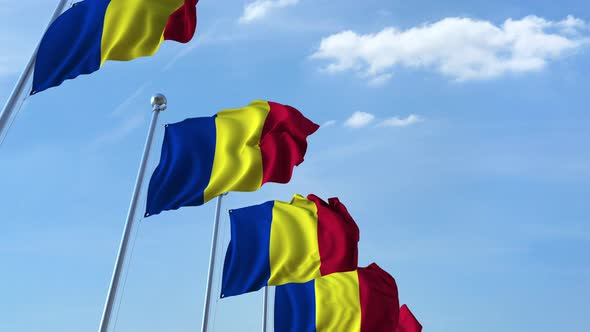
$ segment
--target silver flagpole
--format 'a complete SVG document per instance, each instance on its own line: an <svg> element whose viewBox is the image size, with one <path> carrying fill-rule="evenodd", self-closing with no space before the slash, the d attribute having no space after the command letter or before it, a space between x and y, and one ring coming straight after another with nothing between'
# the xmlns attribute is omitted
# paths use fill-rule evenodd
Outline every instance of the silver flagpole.
<svg viewBox="0 0 590 332"><path fill-rule="evenodd" d="M206 289L205 303L204 306L202 322L202 332L209 332L209 316L212 299L212 288L214 273L215 265L215 261L217 250L218 235L220 220L220 213L221 211L222 197L227 194L222 194L217 197L216 211L215 218L212 235L212 243L210 257L210 261L208 271L208 279Z"/></svg>
<svg viewBox="0 0 590 332"><path fill-rule="evenodd" d="M112 311L116 297L122 270L123 270L129 240L134 221L136 217L136 212L144 178L145 172L159 113L167 109L167 101L165 95L157 94L151 98L152 109L153 111L150 125L143 152L129 209L115 265L110 286L107 297L99 329L99 332L107 332L109 327Z"/></svg>
<svg viewBox="0 0 590 332"><path fill-rule="evenodd" d="M263 302L263 309L262 328L262 332L267 332L268 328L268 312L269 292L269 286L265 286L267 287L264 287Z"/></svg>
<svg viewBox="0 0 590 332"><path fill-rule="evenodd" d="M0 114L0 137L3 137L5 131L14 112L17 108L19 98L25 90L26 84L30 79L33 73L34 66L39 46L37 45L23 72L17 82L13 90ZM45 31L58 16L61 15L69 0L61 0L55 10Z"/></svg>

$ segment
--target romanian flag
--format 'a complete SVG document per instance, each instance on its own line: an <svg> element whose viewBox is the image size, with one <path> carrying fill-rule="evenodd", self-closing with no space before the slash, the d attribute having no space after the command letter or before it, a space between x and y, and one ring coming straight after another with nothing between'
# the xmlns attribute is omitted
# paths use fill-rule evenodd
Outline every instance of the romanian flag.
<svg viewBox="0 0 590 332"><path fill-rule="evenodd" d="M47 30L40 44L35 65L32 94L60 85L64 80L72 79L82 74L89 74L99 69L106 60L128 61L139 57L154 55L164 40L170 40L186 43L192 39L196 26L196 5L199 0L84 0L76 3L56 19Z"/></svg>
<svg viewBox="0 0 590 332"><path fill-rule="evenodd" d="M333 332L337 331L356 332L420 332L422 328L406 306L399 308L398 291L394 278L375 264L371 264L368 268L360 268L356 271L332 274L303 284L290 284L276 287L275 299L274 330L278 332Z"/></svg>
<svg viewBox="0 0 590 332"><path fill-rule="evenodd" d="M229 191L255 191L268 182L287 183L291 179L293 168L303 162L307 147L306 138L317 130L319 126L307 119L295 108L277 103L258 100L243 108L224 110L211 117L192 118L166 126L160 161L151 178L148 190L146 217L163 211L177 209L184 206L194 206L201 205L215 197Z"/></svg>
<svg viewBox="0 0 590 332"><path fill-rule="evenodd" d="M357 246L359 239L359 229L343 204L336 198L330 198L328 204L313 194L306 198L296 194L291 202L271 201L258 205L230 211L231 229L231 240L227 251L223 270L222 291L221 298L258 290L266 285L279 285L295 282L304 282L337 272L349 271L357 269Z"/></svg>

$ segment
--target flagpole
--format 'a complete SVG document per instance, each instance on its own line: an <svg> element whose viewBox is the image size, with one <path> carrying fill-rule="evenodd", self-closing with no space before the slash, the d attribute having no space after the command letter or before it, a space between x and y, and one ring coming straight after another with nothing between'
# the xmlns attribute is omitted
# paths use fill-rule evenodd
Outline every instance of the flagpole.
<svg viewBox="0 0 590 332"><path fill-rule="evenodd" d="M215 218L212 235L212 242L210 255L210 259L208 271L208 279L206 289L205 303L204 305L202 323L202 332L209 332L209 317L210 309L212 301L212 287L214 274L216 253L217 253L217 247L220 218L222 199L226 194L222 194L217 197L216 210Z"/></svg>
<svg viewBox="0 0 590 332"><path fill-rule="evenodd" d="M269 292L268 290L269 286L265 286L264 288L263 301L263 309L262 328L262 332L267 332L268 328L268 308L269 296Z"/></svg>
<svg viewBox="0 0 590 332"><path fill-rule="evenodd" d="M39 47L39 42L35 49L24 70L18 80L4 107L0 113L0 137L3 137L9 123L10 119L17 108L19 98L25 90L26 84L30 79L33 74L35 62ZM46 31L56 18L61 15L69 0L61 0L55 10L45 31Z"/></svg>
<svg viewBox="0 0 590 332"><path fill-rule="evenodd" d="M131 233L136 216L136 212L140 196L147 164L159 113L167 109L167 101L165 96L161 94L156 94L151 98L152 112L152 116L143 152L127 217L112 277L99 329L99 332L107 332L111 318L112 310L114 305L121 276L125 261L128 244Z"/></svg>

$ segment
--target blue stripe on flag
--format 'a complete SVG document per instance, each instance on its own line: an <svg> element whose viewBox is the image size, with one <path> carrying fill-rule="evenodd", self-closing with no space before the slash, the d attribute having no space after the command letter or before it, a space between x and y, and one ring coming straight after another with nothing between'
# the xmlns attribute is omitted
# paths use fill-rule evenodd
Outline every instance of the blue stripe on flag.
<svg viewBox="0 0 590 332"><path fill-rule="evenodd" d="M110 0L88 0L79 2L59 16L51 25L46 32L41 41L36 59L32 89L32 94L61 84L64 80L72 79L82 74L89 74L99 69L101 60L101 46L105 14Z"/></svg>
<svg viewBox="0 0 590 332"><path fill-rule="evenodd" d="M230 211L231 229L231 240L226 255L223 271L222 289L221 298L258 290L267 285L270 275L270 261L269 254L271 225L273 213L274 201L270 201L262 204Z"/></svg>
<svg viewBox="0 0 590 332"><path fill-rule="evenodd" d="M204 201L204 191L210 181L215 154L216 134L215 116L188 119L178 123L171 124L166 127L160 160L159 164L155 170L150 181L146 209L146 216L157 214L166 210L174 210L184 206L193 206L202 205Z"/></svg>
<svg viewBox="0 0 590 332"><path fill-rule="evenodd" d="M274 327L275 332L316 332L316 311L315 288L315 282L311 281L303 284L288 284L276 287L275 298Z"/></svg>

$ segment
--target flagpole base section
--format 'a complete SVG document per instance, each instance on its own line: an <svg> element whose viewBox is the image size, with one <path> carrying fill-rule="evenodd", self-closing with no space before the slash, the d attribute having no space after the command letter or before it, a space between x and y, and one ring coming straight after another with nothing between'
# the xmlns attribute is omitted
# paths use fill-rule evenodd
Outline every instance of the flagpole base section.
<svg viewBox="0 0 590 332"><path fill-rule="evenodd" d="M263 308L262 327L262 332L267 332L268 330L268 316L269 296L269 286L265 286L264 288L263 297L263 303L262 310Z"/></svg>
<svg viewBox="0 0 590 332"><path fill-rule="evenodd" d="M136 180L120 245L104 309L98 332L108 332L114 306L118 293L119 285L124 267L130 238L136 220L138 215L137 210L145 176L145 172L147 165L157 122L159 113L167 109L167 100L165 96L161 94L156 94L151 98L152 112L152 116Z"/></svg>
<svg viewBox="0 0 590 332"><path fill-rule="evenodd" d="M215 217L212 234L212 242L210 256L210 261L208 271L208 276L203 314L201 330L203 332L210 332L210 314L211 306L213 302L212 291L213 281L214 275L216 258L218 247L218 237L220 220L222 200L223 196L227 196L227 192L218 196L217 200Z"/></svg>

